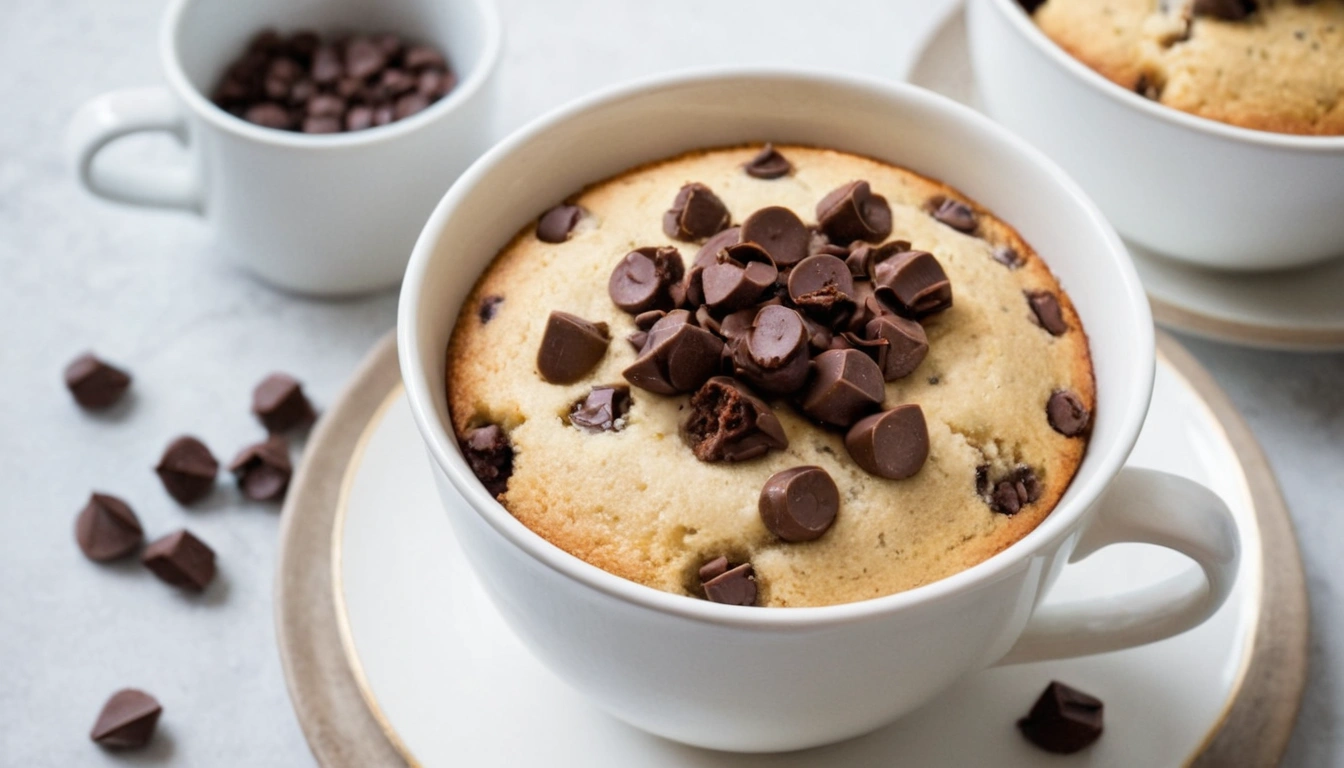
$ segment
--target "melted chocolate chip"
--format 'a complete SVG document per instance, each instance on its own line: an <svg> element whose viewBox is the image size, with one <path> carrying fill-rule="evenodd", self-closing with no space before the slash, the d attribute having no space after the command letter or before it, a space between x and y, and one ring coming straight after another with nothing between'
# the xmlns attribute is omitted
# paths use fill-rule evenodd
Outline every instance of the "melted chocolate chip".
<svg viewBox="0 0 1344 768"><path fill-rule="evenodd" d="M824 351L813 360L813 374L806 388L800 407L806 414L820 422L839 427L848 427L865 414L881 406L884 395L882 372L871 358L857 349Z"/></svg>
<svg viewBox="0 0 1344 768"><path fill-rule="evenodd" d="M1034 470L1024 465L1017 467L1005 477L993 484L992 492L989 488L988 466L977 469L977 491L986 497L991 510L999 514L1014 515L1023 507L1038 500L1042 492L1042 486Z"/></svg>
<svg viewBox="0 0 1344 768"><path fill-rule="evenodd" d="M917 322L891 314L879 316L868 322L865 328L865 336L868 340L885 342L867 351L872 351L885 381L893 381L911 375L926 358L929 348L927 336L922 326Z"/></svg>
<svg viewBox="0 0 1344 768"><path fill-rule="evenodd" d="M668 237L685 241L693 241L707 238L728 227L730 219L729 211L722 201L704 184L692 183L682 187L674 200L673 207L664 214L663 229Z"/></svg>
<svg viewBox="0 0 1344 768"><path fill-rule="evenodd" d="M1059 336L1065 333L1068 329L1068 325L1064 319L1059 301L1055 295L1047 291L1036 291L1025 293L1035 317L1040 325L1052 335Z"/></svg>
<svg viewBox="0 0 1344 768"><path fill-rule="evenodd" d="M1101 700L1056 681L1049 684L1026 717L1019 720L1017 724L1023 735L1035 745L1048 752L1060 754L1076 753L1097 741L1103 733L1104 704Z"/></svg>
<svg viewBox="0 0 1344 768"><path fill-rule="evenodd" d="M1001 246L993 250L992 254L993 258L999 263L1012 270L1018 269L1025 264L1025 261L1019 253L1013 248L1009 246Z"/></svg>
<svg viewBox="0 0 1344 768"><path fill-rule="evenodd" d="M714 312L727 313L753 305L775 282L779 274L773 265L756 261L750 262L744 267L730 260L706 267L701 276L704 301Z"/></svg>
<svg viewBox="0 0 1344 768"><path fill-rule="evenodd" d="M927 426L920 406L916 404L904 404L887 411L866 417L850 428L845 438L846 447L852 459L868 473L893 480L904 479L917 473L927 460L929 449Z"/></svg>
<svg viewBox="0 0 1344 768"><path fill-rule="evenodd" d="M867 181L855 181L844 185L827 194L817 205L816 214L821 229L833 243L845 245L857 240L880 242L891 233L892 225L891 209L885 198L873 193Z"/></svg>
<svg viewBox="0 0 1344 768"><path fill-rule="evenodd" d="M934 218L952 228L967 234L974 232L978 223L978 218L975 212L966 204L952 198L943 196L937 196L927 201L925 208Z"/></svg>
<svg viewBox="0 0 1344 768"><path fill-rule="evenodd" d="M1253 0L1194 0L1191 6L1191 11L1194 16L1205 16L1228 21L1240 21L1258 9L1258 3Z"/></svg>
<svg viewBox="0 0 1344 768"><path fill-rule="evenodd" d="M813 317L827 323L849 314L855 305L855 291L853 279L848 266L838 257L827 255L808 256L790 271L787 283L790 298L799 308Z"/></svg>
<svg viewBox="0 0 1344 768"><path fill-rule="evenodd" d="M538 221L535 232L538 239L544 242L555 244L566 242L569 238L574 228L582 217L583 211L579 206L563 204L552 208L542 215Z"/></svg>
<svg viewBox="0 0 1344 768"><path fill-rule="evenodd" d="M609 279L608 290L611 300L623 311L635 315L654 309L671 309L676 305L669 288L680 282L683 276L683 265L680 253L673 247L643 247L629 253L615 266Z"/></svg>
<svg viewBox="0 0 1344 768"><path fill-rule="evenodd" d="M690 314L684 310L674 310L655 324L648 333L648 339L635 362L623 371L624 378L633 385L655 393L668 395L696 390L719 369L723 351L723 342L711 332L692 324Z"/></svg>
<svg viewBox="0 0 1344 768"><path fill-rule="evenodd" d="M815 466L801 466L777 472L768 479L761 492L758 507L763 524L777 537L788 542L802 542L815 540L824 534L834 522L840 506L840 499L837 485L823 468Z"/></svg>
<svg viewBox="0 0 1344 768"><path fill-rule="evenodd" d="M594 369L606 354L610 337L606 323L593 323L569 313L552 311L546 326L537 356L537 370L547 382L559 384L574 383Z"/></svg>
<svg viewBox="0 0 1344 768"><path fill-rule="evenodd" d="M713 579L725 573L729 568L729 562L725 556L721 556L716 558L709 560L698 569L698 575L699 579L702 583Z"/></svg>
<svg viewBox="0 0 1344 768"><path fill-rule="evenodd" d="M464 458L474 474L492 496L498 496L505 492L508 481L512 473L514 452L508 437L499 425L491 424L470 429L459 442Z"/></svg>
<svg viewBox="0 0 1344 768"><path fill-rule="evenodd" d="M948 309L952 306L952 290L950 282L941 265L932 254L921 251L909 251L895 255L877 264L875 268L874 282L876 295L885 302L894 306L904 315L917 319Z"/></svg>
<svg viewBox="0 0 1344 768"><path fill-rule="evenodd" d="M1046 407L1049 424L1059 433L1069 437L1079 436L1085 432L1089 425L1090 415L1082 401L1075 393L1067 390L1057 390L1051 394Z"/></svg>
<svg viewBox="0 0 1344 768"><path fill-rule="evenodd" d="M776 179L788 175L792 170L792 164L768 142L758 154L745 164L744 169L747 174L755 178L767 180Z"/></svg>
<svg viewBox="0 0 1344 768"><path fill-rule="evenodd" d="M740 237L743 241L757 243L767 252L778 267L787 268L800 262L809 256L811 235L806 226L790 209L778 206L772 206L755 211L742 224Z"/></svg>
<svg viewBox="0 0 1344 768"><path fill-rule="evenodd" d="M755 605L758 591L751 564L741 564L702 584L707 599L712 602L731 605L746 606Z"/></svg>
<svg viewBox="0 0 1344 768"><path fill-rule="evenodd" d="M81 550L88 559L99 562L114 560L131 554L143 541L143 530L136 515L122 499L105 494L93 493L88 502L77 518L76 527L76 540Z"/></svg>
<svg viewBox="0 0 1344 768"><path fill-rule="evenodd" d="M591 432L618 431L624 428L624 418L630 409L632 401L629 388L624 386L605 386L593 388L585 398L574 404L569 415L569 421L572 425Z"/></svg>
<svg viewBox="0 0 1344 768"><path fill-rule="evenodd" d="M682 426L682 434L697 458L704 462L743 461L760 456L771 450L788 448L788 440L778 419L767 404L752 394L732 378L718 376L709 379L692 397L690 402L691 412Z"/></svg>
<svg viewBox="0 0 1344 768"><path fill-rule="evenodd" d="M490 295L482 298L477 309L477 314L478 318L482 324L489 323L497 314L499 306L504 300L502 296L494 295Z"/></svg>
<svg viewBox="0 0 1344 768"><path fill-rule="evenodd" d="M731 227L717 233L708 239L701 247L696 255L693 266L703 268L718 262L718 254L731 246L739 244L742 240L740 227Z"/></svg>
<svg viewBox="0 0 1344 768"><path fill-rule="evenodd" d="M732 365L737 376L762 391L772 394L789 394L801 388L806 381L809 369L808 336L802 317L793 309L777 305L762 307L755 317L750 332L735 341L732 348Z"/></svg>

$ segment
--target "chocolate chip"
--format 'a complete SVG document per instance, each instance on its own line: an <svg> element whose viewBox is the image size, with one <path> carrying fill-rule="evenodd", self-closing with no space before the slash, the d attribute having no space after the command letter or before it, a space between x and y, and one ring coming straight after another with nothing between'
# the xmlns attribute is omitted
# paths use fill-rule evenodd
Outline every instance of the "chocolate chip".
<svg viewBox="0 0 1344 768"><path fill-rule="evenodd" d="M716 376L705 382L690 399L690 413L682 426L682 433L697 459L705 462L742 461L758 457L773 449L787 449L788 440L778 419L769 406L730 377Z"/></svg>
<svg viewBox="0 0 1344 768"><path fill-rule="evenodd" d="M707 599L712 602L731 605L746 606L755 606L758 590L751 564L742 564L728 570L722 574L708 581L704 582L703 586Z"/></svg>
<svg viewBox="0 0 1344 768"><path fill-rule="evenodd" d="M272 102L262 102L249 107L244 111L242 116L244 120L264 127L278 129L288 129L294 126L288 111L282 105Z"/></svg>
<svg viewBox="0 0 1344 768"><path fill-rule="evenodd" d="M725 573L729 568L727 557L721 556L707 562L698 569L698 577L702 583L713 579Z"/></svg>
<svg viewBox="0 0 1344 768"><path fill-rule="evenodd" d="M787 542L802 542L815 540L824 534L833 524L839 510L840 500L838 489L830 476L823 468L816 466L801 466L777 472L768 479L761 492L758 506L763 523L774 535Z"/></svg>
<svg viewBox="0 0 1344 768"><path fill-rule="evenodd" d="M848 266L838 257L827 255L808 256L796 265L789 273L787 285L790 298L802 310L814 317L828 323L842 315L848 314L854 306L854 282Z"/></svg>
<svg viewBox="0 0 1344 768"><path fill-rule="evenodd" d="M499 425L491 424L470 429L460 443L464 458L475 475L493 497L505 492L508 481L512 474L514 452L508 437Z"/></svg>
<svg viewBox="0 0 1344 768"><path fill-rule="evenodd" d="M749 335L756 316L760 308L749 308L729 314L720 321L717 333L725 339L729 341L744 339Z"/></svg>
<svg viewBox="0 0 1344 768"><path fill-rule="evenodd" d="M629 388L624 386L603 386L593 388L584 399L574 404L569 415L570 424L591 432L619 431L625 427L625 417L631 406L631 397Z"/></svg>
<svg viewBox="0 0 1344 768"><path fill-rule="evenodd" d="M926 202L925 209L937 220L956 230L969 234L975 231L978 223L978 218L976 214L968 205L952 198L944 196L935 196Z"/></svg>
<svg viewBox="0 0 1344 768"><path fill-rule="evenodd" d="M855 181L844 185L827 194L817 205L816 214L821 228L832 242L845 245L857 240L880 242L891 233L892 225L891 209L885 198L872 193L867 181Z"/></svg>
<svg viewBox="0 0 1344 768"><path fill-rule="evenodd" d="M433 48L426 45L410 45L406 50L402 58L403 65L411 70L434 69L447 69L447 63L443 55Z"/></svg>
<svg viewBox="0 0 1344 768"><path fill-rule="evenodd" d="M312 79L319 84L329 84L334 83L344 75L344 69L338 53L334 47L329 45L325 45L318 48L314 53L310 71Z"/></svg>
<svg viewBox="0 0 1344 768"><path fill-rule="evenodd" d="M709 238L698 251L694 261L694 265L702 268L717 263L719 252L742 242L741 227L730 227L719 232Z"/></svg>
<svg viewBox="0 0 1344 768"><path fill-rule="evenodd" d="M773 206L758 210L746 218L741 227L741 241L757 243L769 254L775 265L782 268L788 268L804 260L810 253L811 234L801 220L788 208Z"/></svg>
<svg viewBox="0 0 1344 768"><path fill-rule="evenodd" d="M674 247L643 247L629 253L614 267L608 282L609 296L620 309L631 314L638 314L653 309L671 309L675 304L668 289L682 280L684 268L680 254Z"/></svg>
<svg viewBox="0 0 1344 768"><path fill-rule="evenodd" d="M344 54L344 62L345 71L352 77L363 79L375 74L386 66L387 60L387 54L381 47L366 37L357 36L349 39L345 45Z"/></svg>
<svg viewBox="0 0 1344 768"><path fill-rule="evenodd" d="M848 427L868 412L880 406L885 393L882 372L870 357L856 349L825 351L813 359L813 373L805 391L800 406L803 411L818 422L840 427Z"/></svg>
<svg viewBox="0 0 1344 768"><path fill-rule="evenodd" d="M647 343L648 335L646 331L638 330L631 333L627 336L627 340L637 354L641 353Z"/></svg>
<svg viewBox="0 0 1344 768"><path fill-rule="evenodd" d="M266 440L244 448L231 462L229 469L235 476L239 487L245 497L254 501L271 501L284 498L293 471L289 456L288 442L282 435L273 435Z"/></svg>
<svg viewBox="0 0 1344 768"><path fill-rule="evenodd" d="M499 306L504 300L503 296L493 295L489 295L481 298L477 311L477 316L482 324L489 323L497 315Z"/></svg>
<svg viewBox="0 0 1344 768"><path fill-rule="evenodd" d="M1080 398L1073 392L1066 390L1056 390L1049 398L1046 409L1049 423L1059 433L1069 437L1073 437L1083 434L1089 425L1090 415Z"/></svg>
<svg viewBox="0 0 1344 768"><path fill-rule="evenodd" d="M844 259L850 251L849 246L840 244L832 243L827 235L818 228L814 226L809 228L810 239L809 244L809 255L817 255L821 254L837 256Z"/></svg>
<svg viewBox="0 0 1344 768"><path fill-rule="evenodd" d="M1194 0L1191 7L1191 11L1194 16L1206 16L1228 21L1236 21L1241 20L1257 10L1258 4L1255 0Z"/></svg>
<svg viewBox="0 0 1344 768"><path fill-rule="evenodd" d="M351 108L345 115L345 130L350 131L363 130L373 126L373 111L369 106L359 105Z"/></svg>
<svg viewBox="0 0 1344 768"><path fill-rule="evenodd" d="M170 585L193 591L203 591L215 577L215 555L212 549L184 528L148 544L141 557L142 563L161 580Z"/></svg>
<svg viewBox="0 0 1344 768"><path fill-rule="evenodd" d="M1073 754L1094 743L1102 735L1104 706L1102 700L1053 680L1043 692L1026 717L1019 720L1017 725L1026 738L1041 749L1058 754Z"/></svg>
<svg viewBox="0 0 1344 768"><path fill-rule="evenodd" d="M316 417L313 407L303 391L300 382L285 373L272 373L254 388L252 399L252 411L271 434L285 432L310 424Z"/></svg>
<svg viewBox="0 0 1344 768"><path fill-rule="evenodd" d="M117 749L131 749L143 747L151 740L163 709L154 697L143 691L129 688L117 691L107 700L99 714L90 734L90 738L101 746Z"/></svg>
<svg viewBox="0 0 1344 768"><path fill-rule="evenodd" d="M583 214L583 209L574 205L561 204L552 208L541 216L536 227L536 237L543 242L556 244L566 242Z"/></svg>
<svg viewBox="0 0 1344 768"><path fill-rule="evenodd" d="M1060 336L1068 330L1068 326L1063 317L1061 307L1055 295L1047 291L1028 291L1026 295L1031 308L1039 324L1050 333L1055 336Z"/></svg>
<svg viewBox="0 0 1344 768"><path fill-rule="evenodd" d="M926 422L920 406L916 404L904 404L887 411L866 417L850 428L845 438L846 447L852 459L867 473L894 480L909 478L920 470L929 455L929 440Z"/></svg>
<svg viewBox="0 0 1344 768"><path fill-rule="evenodd" d="M76 540L81 550L88 559L99 562L114 560L131 554L143 541L143 530L136 515L124 501L116 497L94 492L76 520Z"/></svg>
<svg viewBox="0 0 1344 768"><path fill-rule="evenodd" d="M883 314L868 322L865 328L865 336L868 340L885 342L871 349L885 381L893 381L909 375L914 372L927 356L929 346L926 333L919 323L896 315Z"/></svg>
<svg viewBox="0 0 1344 768"><path fill-rule="evenodd" d="M1161 83L1156 79L1151 77L1146 73L1141 73L1135 83L1133 87L1134 92L1147 99L1155 101L1160 100L1163 89Z"/></svg>
<svg viewBox="0 0 1344 768"><path fill-rule="evenodd" d="M203 443L191 436L182 436L170 443L155 469L168 493L181 504L190 504L208 495L213 488L218 468L218 462Z"/></svg>
<svg viewBox="0 0 1344 768"><path fill-rule="evenodd" d="M1025 261L1019 253L1013 248L1009 246L1001 246L994 249L992 253L993 258L999 263L1012 270L1016 270L1025 264Z"/></svg>
<svg viewBox="0 0 1344 768"><path fill-rule="evenodd" d="M754 261L744 267L730 261L712 265L704 269L701 278L702 290L705 303L715 312L726 313L752 306L762 294L774 284L778 276L778 272L773 265Z"/></svg>
<svg viewBox="0 0 1344 768"><path fill-rule="evenodd" d="M335 95L319 94L307 102L306 111L307 116L339 116L344 113L346 106L345 100Z"/></svg>
<svg viewBox="0 0 1344 768"><path fill-rule="evenodd" d="M1005 477L993 484L993 491L989 491L988 466L977 469L977 491L986 496L991 510L999 514L1014 515L1023 507L1038 500L1042 492L1042 486L1033 469L1024 465L1017 467ZM984 469L983 476L979 470Z"/></svg>
<svg viewBox="0 0 1344 768"><path fill-rule="evenodd" d="M404 95L396 99L393 106L394 118L400 120L420 112L427 108L430 103L428 98L418 92Z"/></svg>
<svg viewBox="0 0 1344 768"><path fill-rule="evenodd" d="M808 336L802 317L793 309L777 305L762 307L756 314L749 332L735 341L732 348L732 362L735 375L761 391L772 394L789 394L801 388L806 381L809 369Z"/></svg>
<svg viewBox="0 0 1344 768"><path fill-rule="evenodd" d="M605 355L610 339L607 323L594 323L565 312L551 311L537 355L537 367L541 376L550 383L565 384L572 383L582 378L595 368Z"/></svg>
<svg viewBox="0 0 1344 768"><path fill-rule="evenodd" d="M672 207L664 214L663 229L667 236L684 241L692 241L710 237L728 227L730 219L729 211L722 201L704 184L692 183L684 186L679 190Z"/></svg>
<svg viewBox="0 0 1344 768"><path fill-rule="evenodd" d="M744 167L746 173L755 178L767 180L776 179L788 175L793 168L790 162L768 142Z"/></svg>
<svg viewBox="0 0 1344 768"><path fill-rule="evenodd" d="M723 342L711 332L696 326L690 322L690 314L684 310L674 310L660 320L649 330L647 342L635 362L623 371L624 378L633 385L658 394L673 394L694 391L718 371L723 351Z"/></svg>
<svg viewBox="0 0 1344 768"><path fill-rule="evenodd" d="M101 360L91 353L86 353L76 358L65 367L64 376L65 384L78 404L85 409L100 409L107 408L116 403L124 394L130 386L131 378L129 374Z"/></svg>
<svg viewBox="0 0 1344 768"><path fill-rule="evenodd" d="M897 308L900 313L916 319L946 310L952 306L952 286L940 263L932 254L921 251L909 251L895 255L877 264L874 273L875 294L885 302Z"/></svg>

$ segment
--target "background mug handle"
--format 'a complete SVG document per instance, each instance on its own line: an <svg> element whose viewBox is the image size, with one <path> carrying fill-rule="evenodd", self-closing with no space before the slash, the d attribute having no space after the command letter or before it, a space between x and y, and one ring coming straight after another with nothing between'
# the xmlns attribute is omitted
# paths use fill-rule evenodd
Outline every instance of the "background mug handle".
<svg viewBox="0 0 1344 768"><path fill-rule="evenodd" d="M90 192L105 199L127 204L203 212L203 195L200 180L190 167L146 168L123 165L95 168L94 161L101 149L114 140L133 133L152 131L167 132L185 146L189 143L185 117L174 96L165 86L118 90L98 96L83 105L74 115L68 132L67 147L81 183Z"/></svg>
<svg viewBox="0 0 1344 768"><path fill-rule="evenodd" d="M1125 467L1098 502L1097 511L1070 558L1072 564L1109 545L1119 543L1145 543L1167 547L1194 560L1201 568L1187 571L1150 586L1099 599L1044 606L1035 611L1020 639L997 665L1005 665L1095 654L1147 644L1177 635L1203 623L1224 603L1235 581L1240 559L1240 543L1234 518L1224 501L1204 485L1161 471Z"/></svg>

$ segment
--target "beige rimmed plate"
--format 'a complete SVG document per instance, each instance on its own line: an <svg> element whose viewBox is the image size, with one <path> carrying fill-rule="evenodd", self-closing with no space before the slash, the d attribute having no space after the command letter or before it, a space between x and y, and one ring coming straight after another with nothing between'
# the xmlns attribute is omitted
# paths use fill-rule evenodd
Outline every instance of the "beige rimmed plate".
<svg viewBox="0 0 1344 768"><path fill-rule="evenodd" d="M779 756L741 756L691 749L643 734L600 713L543 669L508 631L462 560L433 488L429 465L401 391L391 337L374 349L342 398L315 431L285 507L276 595L278 638L289 689L302 726L318 762L329 767L413 764L640 766L874 765L1273 765L1287 744L1306 675L1307 606L1302 571L1291 525L1269 466L1244 423L1204 370L1172 339L1162 336L1154 404L1132 462L1183 474L1210 485L1228 500L1242 530L1245 555L1238 586L1228 604L1209 623L1178 638L1137 649L1081 659L990 670L973 676L926 708L870 736L818 750ZM1044 754L1025 743L1012 726L1049 679L1060 679L1101 696L1107 703L1107 733L1094 747L1069 759ZM1099 553L1065 574L1051 599L1080 599L1162 578L1187 564L1163 549L1123 544Z"/></svg>
<svg viewBox="0 0 1344 768"><path fill-rule="evenodd" d="M1292 271L1265 273L1237 273L1202 268L1167 258L1132 243L1127 244L1153 308L1155 320L1164 327L1241 346L1304 351L1344 351L1344 258ZM969 54L965 16L959 3L955 4L912 59L904 79L978 109L979 105Z"/></svg>

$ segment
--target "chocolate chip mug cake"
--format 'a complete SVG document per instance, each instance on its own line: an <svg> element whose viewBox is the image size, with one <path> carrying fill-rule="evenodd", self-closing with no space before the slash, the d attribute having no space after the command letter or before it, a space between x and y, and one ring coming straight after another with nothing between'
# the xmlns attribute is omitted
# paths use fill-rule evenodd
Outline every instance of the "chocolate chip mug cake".
<svg viewBox="0 0 1344 768"><path fill-rule="evenodd" d="M1072 305L1046 266L1014 230L951 188L903 169L855 155L813 147L771 145L698 151L639 168L597 184L544 213L504 248L476 284L456 323L449 350L446 382L453 427L474 474L518 520L557 546L614 574L661 590L736 605L819 606L868 599L928 584L979 563L1032 531L1058 502L1083 457L1096 397L1087 338Z"/></svg>

